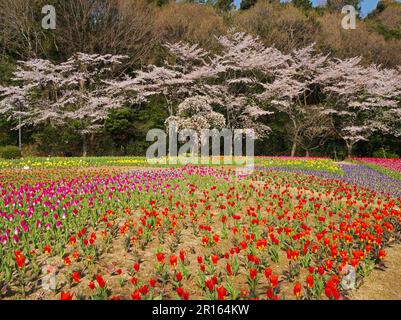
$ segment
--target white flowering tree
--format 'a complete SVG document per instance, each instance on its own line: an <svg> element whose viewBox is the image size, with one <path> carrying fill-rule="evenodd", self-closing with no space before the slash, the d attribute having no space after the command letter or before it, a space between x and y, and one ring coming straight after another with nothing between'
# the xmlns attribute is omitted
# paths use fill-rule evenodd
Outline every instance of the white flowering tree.
<svg viewBox="0 0 401 320"><path fill-rule="evenodd" d="M126 57L115 55L103 55L78 53L62 64L54 64L47 60L35 59L19 63L13 79L17 85L13 87L2 88L1 93L4 98L0 105L0 113L7 114L9 119L20 119L19 127L30 124L35 126L44 123L59 126L73 125L81 134L83 141L83 155L86 156L88 135L98 130L111 110L120 106L124 102L121 98L110 93L102 79L110 75L113 67L121 62Z"/></svg>
<svg viewBox="0 0 401 320"><path fill-rule="evenodd" d="M230 129L251 128L255 129L257 137L265 136L270 129L259 122L261 117L271 113L259 107L256 101L254 91L259 84L254 74L262 72L265 76L273 72L276 68L284 66L286 58L276 49L263 46L258 39L242 33L231 32L227 35L217 38L222 47L221 54L213 54L201 48L197 45L192 45L181 42L172 44L166 44L174 64L167 61L163 67L149 66L121 82L108 82L111 91L115 94L123 93L135 101L146 101L152 95L162 95L166 101L166 108L170 117L178 116L183 125L183 117L177 114L180 108L174 107L192 97L202 98L206 105L214 105L215 111L224 116L226 124ZM186 124L191 125L193 119L189 119Z"/></svg>
<svg viewBox="0 0 401 320"><path fill-rule="evenodd" d="M21 118L25 115L26 111L27 104L27 99L30 88L30 86L21 87L17 86L6 87L0 86L0 113L6 116L8 121L18 119L18 125L14 128L19 130L19 148L21 151L22 143L22 125Z"/></svg>
<svg viewBox="0 0 401 320"><path fill-rule="evenodd" d="M289 120L286 132L292 143L291 156L295 155L297 148L302 140L303 131L308 127L308 123L313 115L309 113L320 113L322 108L314 108L310 106L315 103L314 96L319 85L318 78L327 61L327 56L316 54L314 50L314 44L302 49L296 49L287 56L286 63L284 68L278 68L274 73L271 81L262 84L264 91L257 96L263 102L268 104L274 108L276 112L285 114ZM317 130L315 127L314 134L320 133L322 141L326 140L328 130Z"/></svg>
<svg viewBox="0 0 401 320"><path fill-rule="evenodd" d="M224 128L225 124L225 119L223 115L219 113L214 111L210 104L211 102L207 97L201 96L194 96L186 99L178 105L177 111L175 116L170 116L166 121L167 126L173 122L176 126L177 130L186 129L191 129L197 132L199 137L203 129L219 129Z"/></svg>
<svg viewBox="0 0 401 320"><path fill-rule="evenodd" d="M348 151L348 155L351 156L355 144L361 141L367 141L374 132L399 135L400 104L401 88L400 82L401 78L400 72L396 70L384 69L374 65L367 67L360 66L360 58L354 58L345 60L333 60L321 74L320 79L324 85L323 91L328 95L327 100L327 105L324 112L332 116L334 125L338 135L344 140Z"/></svg>
<svg viewBox="0 0 401 320"><path fill-rule="evenodd" d="M296 123L300 124L296 127L291 124L288 127L288 131L292 137L296 137L296 144L300 146L305 152L305 156L310 156L311 152L324 146L328 140L335 137L335 132L330 115L324 114L324 107L320 105L307 105L304 109L304 111L301 115L301 119ZM297 130L297 133L291 133L291 130Z"/></svg>

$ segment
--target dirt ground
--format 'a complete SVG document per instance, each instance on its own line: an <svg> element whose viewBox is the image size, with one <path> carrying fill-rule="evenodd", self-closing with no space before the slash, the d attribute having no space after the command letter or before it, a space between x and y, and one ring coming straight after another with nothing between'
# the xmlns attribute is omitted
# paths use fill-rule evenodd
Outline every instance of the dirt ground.
<svg viewBox="0 0 401 320"><path fill-rule="evenodd" d="M401 244L397 244L386 249L387 255L384 261L387 270L374 269L369 276L364 279L364 283L352 294L350 296L351 299L358 300L401 300Z"/></svg>

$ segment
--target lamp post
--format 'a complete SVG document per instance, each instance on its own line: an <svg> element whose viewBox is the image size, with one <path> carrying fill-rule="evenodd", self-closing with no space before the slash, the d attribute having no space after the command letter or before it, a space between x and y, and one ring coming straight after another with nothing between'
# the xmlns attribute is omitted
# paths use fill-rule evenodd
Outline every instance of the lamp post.
<svg viewBox="0 0 401 320"><path fill-rule="evenodd" d="M22 151L22 137L21 122L21 118L19 115L19 125L18 132L19 136L18 138L19 146L19 150Z"/></svg>

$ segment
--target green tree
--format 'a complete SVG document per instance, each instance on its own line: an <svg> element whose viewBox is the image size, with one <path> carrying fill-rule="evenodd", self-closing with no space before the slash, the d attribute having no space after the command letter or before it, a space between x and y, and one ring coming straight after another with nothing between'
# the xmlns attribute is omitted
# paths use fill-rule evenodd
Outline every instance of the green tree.
<svg viewBox="0 0 401 320"><path fill-rule="evenodd" d="M215 4L215 8L220 12L227 12L231 11L234 7L234 5L233 0L217 0Z"/></svg>
<svg viewBox="0 0 401 320"><path fill-rule="evenodd" d="M342 8L347 5L351 5L354 6L357 12L360 12L361 8L361 0L327 0L327 5L326 5L328 10L336 12L341 12Z"/></svg>
<svg viewBox="0 0 401 320"><path fill-rule="evenodd" d="M242 10L246 10L250 8L251 7L256 4L257 0L242 0L240 4L240 9Z"/></svg>
<svg viewBox="0 0 401 320"><path fill-rule="evenodd" d="M311 0L292 0L292 2L294 6L302 9L307 10L312 8L312 5Z"/></svg>

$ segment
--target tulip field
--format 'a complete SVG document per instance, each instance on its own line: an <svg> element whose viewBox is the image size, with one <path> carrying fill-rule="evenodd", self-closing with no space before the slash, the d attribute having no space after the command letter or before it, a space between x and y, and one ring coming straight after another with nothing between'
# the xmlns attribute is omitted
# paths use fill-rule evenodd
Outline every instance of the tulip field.
<svg viewBox="0 0 401 320"><path fill-rule="evenodd" d="M234 166L177 165L173 167L148 165L145 158L38 158L0 161L0 299L97 299L135 299L235 299L348 299L377 267L385 270L388 247L401 241L401 179L396 175L401 173L401 159L354 159L340 163L322 158L256 157L254 171L242 171ZM355 270L354 285L349 287L345 282L348 268Z"/></svg>

